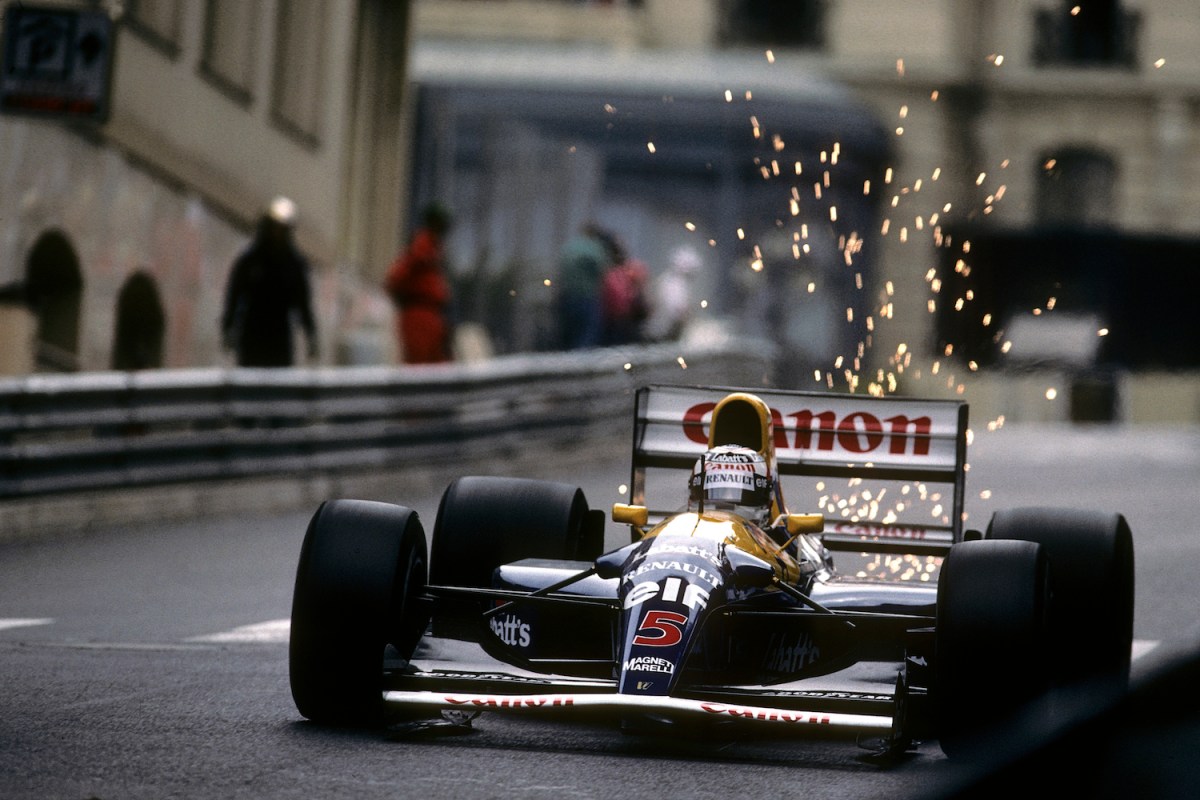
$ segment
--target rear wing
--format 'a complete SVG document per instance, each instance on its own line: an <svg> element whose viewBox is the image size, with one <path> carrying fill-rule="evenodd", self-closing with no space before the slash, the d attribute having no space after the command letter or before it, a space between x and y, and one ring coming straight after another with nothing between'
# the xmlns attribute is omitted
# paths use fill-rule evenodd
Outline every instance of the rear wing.
<svg viewBox="0 0 1200 800"><path fill-rule="evenodd" d="M630 502L648 507L652 521L678 510L686 500L687 478L683 476L707 448L711 414L716 404L730 392L747 391L761 398L770 408L776 464L789 512L821 511L826 517L825 545L835 548L903 553L940 552L962 538L968 407L964 401L871 396L773 389L738 389L729 387L652 385L641 388L636 394Z"/></svg>

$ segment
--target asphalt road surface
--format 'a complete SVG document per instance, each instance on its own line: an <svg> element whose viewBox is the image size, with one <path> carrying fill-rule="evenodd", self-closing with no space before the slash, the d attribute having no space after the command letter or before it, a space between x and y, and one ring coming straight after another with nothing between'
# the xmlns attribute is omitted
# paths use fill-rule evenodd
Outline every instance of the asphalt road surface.
<svg viewBox="0 0 1200 800"><path fill-rule="evenodd" d="M596 726L483 715L466 736L403 736L381 731L330 730L305 722L293 707L287 680L287 626L295 564L310 512L278 516L224 516L217 512L194 523L116 528L0 546L0 798L581 798L692 797L921 798L938 796L962 774L929 742L896 764L880 765L852 741L812 739L727 742L642 740ZM1196 574L1200 542L1194 502L1200 481L1200 430L1010 428L978 435L971 449L967 502L971 525L982 527L995 507L1037 504L1100 508L1125 513L1134 531L1137 563L1135 681L1200 645ZM629 476L624 459L608 458L577 476L594 506L607 507ZM440 485L382 498L415 507L431 529ZM563 479L562 469L550 462L545 477ZM623 544L621 530L611 527L609 545Z"/></svg>

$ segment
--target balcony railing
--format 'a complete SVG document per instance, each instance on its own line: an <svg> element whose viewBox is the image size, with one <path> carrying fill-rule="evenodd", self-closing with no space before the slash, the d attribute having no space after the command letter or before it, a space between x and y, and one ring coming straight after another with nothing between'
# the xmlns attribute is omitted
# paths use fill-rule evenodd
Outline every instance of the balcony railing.
<svg viewBox="0 0 1200 800"><path fill-rule="evenodd" d="M1035 12L1035 27L1033 62L1040 67L1090 67L1134 69L1138 59L1138 46L1142 24L1142 14L1137 11L1118 9L1098 18L1084 18L1082 11L1079 16L1057 9L1041 9Z"/></svg>

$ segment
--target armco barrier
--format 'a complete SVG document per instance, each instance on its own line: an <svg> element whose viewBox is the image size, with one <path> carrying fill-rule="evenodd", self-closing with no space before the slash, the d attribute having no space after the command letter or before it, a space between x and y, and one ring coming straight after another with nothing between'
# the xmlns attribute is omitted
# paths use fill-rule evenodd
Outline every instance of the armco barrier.
<svg viewBox="0 0 1200 800"><path fill-rule="evenodd" d="M763 386L772 371L771 347L760 341L721 339L699 346L668 346L505 357L470 365L274 370L214 369L32 376L0 379L0 541L105 526L232 514L310 511L329 496L357 496L401 502L418 489L428 494L465 471L545 475L548 461L569 475L594 463L597 457L618 458L630 452L634 389L649 383ZM1059 374L1044 371L1028 375L974 374L966 387L973 426L1001 418L1013 423L1068 423L1066 404L1049 400L1046 386L1063 386ZM1117 388L1120 424L1200 426L1200 374L1121 375ZM938 385L924 381L906 387L916 395L939 397Z"/></svg>
<svg viewBox="0 0 1200 800"><path fill-rule="evenodd" d="M0 506L20 499L61 497L75 493L272 476L319 476L451 462L466 464L530 448L569 447L599 436L629 436L634 388L649 383L713 383L758 386L769 369L769 349L760 342L729 340L700 347L658 346L502 357L480 364L427 366L294 369L207 369L35 376L0 380Z"/></svg>

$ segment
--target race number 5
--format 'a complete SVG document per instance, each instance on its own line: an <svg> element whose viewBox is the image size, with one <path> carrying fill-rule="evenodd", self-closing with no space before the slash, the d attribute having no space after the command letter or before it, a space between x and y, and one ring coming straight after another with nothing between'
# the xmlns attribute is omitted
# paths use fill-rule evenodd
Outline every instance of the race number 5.
<svg viewBox="0 0 1200 800"><path fill-rule="evenodd" d="M682 638L682 629L687 621L687 616L679 613L662 610L650 610L645 615L636 635L633 640L633 644L657 647L666 647L678 644Z"/></svg>

